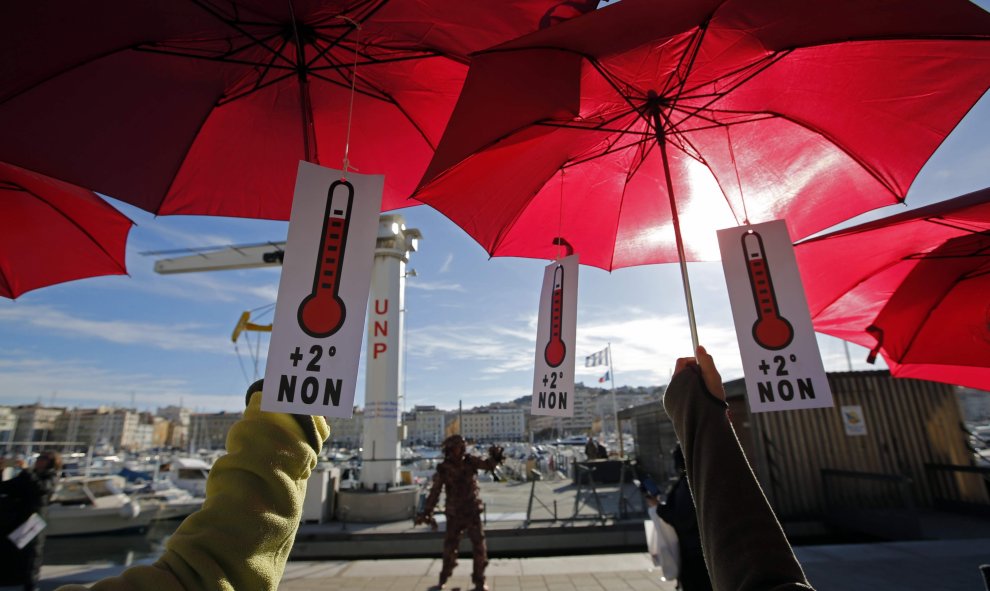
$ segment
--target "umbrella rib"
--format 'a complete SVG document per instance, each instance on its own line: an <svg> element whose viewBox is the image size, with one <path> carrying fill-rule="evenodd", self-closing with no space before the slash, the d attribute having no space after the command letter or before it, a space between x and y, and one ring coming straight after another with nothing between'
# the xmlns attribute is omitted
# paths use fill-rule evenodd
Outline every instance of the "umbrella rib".
<svg viewBox="0 0 990 591"><path fill-rule="evenodd" d="M634 112L649 123L649 118L642 115L641 108L632 102L632 99L624 92L620 89L617 81L614 76L603 67L597 60L590 56L582 54L602 77L625 102L630 108Z"/></svg>
<svg viewBox="0 0 990 591"><path fill-rule="evenodd" d="M171 173L169 183L162 195L157 207L156 208L156 216L158 210L170 192L183 165L188 157L192 145L197 140L213 109L210 109L202 118L196 128L196 132L191 134L191 138L188 143L180 153L184 155L180 162L175 166L175 170ZM220 105L219 98L216 106Z"/></svg>
<svg viewBox="0 0 990 591"><path fill-rule="evenodd" d="M258 91L262 86L262 81L269 73L274 64L276 58L272 56L267 65L268 66L263 67L261 72L257 78L254 88ZM283 39L282 44L278 48L278 52L280 55L289 43L288 39Z"/></svg>
<svg viewBox="0 0 990 591"><path fill-rule="evenodd" d="M220 13L211 6L200 0L192 0L192 3L227 26L233 29L245 37L253 41L261 47L273 53L290 64L291 67L295 68L296 64L280 54L242 27L240 22L229 18ZM272 22L265 25L272 25Z"/></svg>
<svg viewBox="0 0 990 591"><path fill-rule="evenodd" d="M705 111L715 111L709 108L724 96L734 91L788 55L789 51L776 53L755 63L740 68L724 75L718 80L724 80L730 77L734 77L747 70L752 70L719 93L713 94L708 93L701 95L697 95L698 99L702 96L711 96L710 100L692 109L681 108L686 113L684 117L678 120L676 124L670 119L670 128L675 129L686 121L694 117L701 117L700 112ZM701 86L689 90L694 91Z"/></svg>
<svg viewBox="0 0 990 591"><path fill-rule="evenodd" d="M711 125L703 125L684 130L679 129L669 133L669 136L678 137L695 132L716 129L732 127L776 118L777 116L773 114L758 113L757 116L743 120L728 122L721 122L714 120L704 119L711 122Z"/></svg>
<svg viewBox="0 0 990 591"><path fill-rule="evenodd" d="M357 66L368 66L407 61L426 59L437 57L444 57L451 59L450 57L440 53L433 52L420 55L411 55L382 59L374 58L368 55L366 61L358 61ZM355 64L331 64L327 66L310 68L310 71L338 70L348 68L352 68ZM360 52L359 55L367 55Z"/></svg>
<svg viewBox="0 0 990 591"><path fill-rule="evenodd" d="M686 135L679 135L670 143L689 157L693 158L711 171L711 167L703 156L701 151L694 145ZM732 214L738 226L740 222L739 217L717 175L713 173L712 175L727 207ZM669 114L661 113L660 115L664 118L668 125L670 125ZM693 153L684 148L681 142L690 147ZM748 215L744 215L744 219L748 220ZM740 185L740 194L743 188ZM673 195L670 199L674 199Z"/></svg>
<svg viewBox="0 0 990 591"><path fill-rule="evenodd" d="M493 242L490 250L486 249L491 257L495 257L495 252L499 247L510 231L518 221L524 212L525 207L519 207L513 215L511 220L506 224L501 227ZM549 176L541 181L537 186L543 187L548 180L554 176L563 167L558 167L558 169L553 171ZM536 193L532 193L529 197L530 200L535 197Z"/></svg>
<svg viewBox="0 0 990 591"><path fill-rule="evenodd" d="M678 96L688 95L687 98L700 98L709 96L713 99L700 108L706 108L710 105L747 82L790 54L792 50L780 50L754 62L743 65L724 74L715 79L684 90ZM716 82L729 79L737 79L725 90L715 93L707 92L695 95L690 94Z"/></svg>
<svg viewBox="0 0 990 591"><path fill-rule="evenodd" d="M863 161L860 157L846 149L843 145L834 138L820 130L815 128L789 116L779 113L773 113L774 115L804 128L826 139L831 144L841 151L858 164L899 202L905 202L906 195L900 195L880 174L874 167Z"/></svg>
<svg viewBox="0 0 990 591"><path fill-rule="evenodd" d="M364 96L391 103L393 101L385 94L374 94L378 89L371 87L371 90L363 89L355 86L355 92ZM319 73L311 72L312 77L333 85L339 86L350 90L350 83L345 81L335 80Z"/></svg>
<svg viewBox="0 0 990 591"><path fill-rule="evenodd" d="M434 143L430 140L421 127L410 115L406 109L393 97L383 90L373 86L365 80L363 81L373 90L371 91L355 87L354 91L359 94L391 104L397 108L400 112L411 124L425 141L432 151L436 150ZM311 71L311 76L327 83L343 87L350 90L350 85L327 77Z"/></svg>
<svg viewBox="0 0 990 591"><path fill-rule="evenodd" d="M85 228L72 218L60 209L52 204L49 200L38 194L16 183L11 183L13 187L11 190L20 190L32 196L46 205L58 215L73 226L81 233L111 260L118 269L127 274L126 268L118 262L114 255L108 252L104 246ZM94 193L93 195L101 203L103 207L109 208L116 213L123 217L133 226L134 222L114 208Z"/></svg>
<svg viewBox="0 0 990 591"><path fill-rule="evenodd" d="M943 226L952 229L958 230L972 234L984 234L990 232L990 230L980 226L976 225L972 227L967 227L963 225L951 223L942 217L929 217L922 220L930 223Z"/></svg>
<svg viewBox="0 0 990 591"><path fill-rule="evenodd" d="M591 156L582 159L569 161L561 165L562 170L586 163L605 156L631 148L641 144L647 144L653 141L653 137L646 137L621 146L617 146L617 142L604 151L598 152Z"/></svg>
<svg viewBox="0 0 990 591"><path fill-rule="evenodd" d="M574 122L565 122L537 121L532 125L570 129L575 129L585 131L599 131L603 132L627 135L638 135L652 138L653 134L649 132L632 131L621 128L616 128L602 127L597 124L591 125L581 125Z"/></svg>
<svg viewBox="0 0 990 591"><path fill-rule="evenodd" d="M678 89L675 96L679 96L682 94L690 73L699 54L703 39L710 23L710 16L698 25L696 32L692 35L691 46L688 51L681 54L678 67L673 70L667 83L674 79L675 74L680 71L686 57L690 56L683 75L680 79L678 83L673 86ZM665 86L660 94L664 97L673 88L665 84Z"/></svg>
<svg viewBox="0 0 990 591"><path fill-rule="evenodd" d="M901 363L906 359L925 325L923 322L918 322L910 331L910 337L904 348L903 353L897 361ZM943 290L938 298L933 298L932 304L926 307L924 318L929 318L932 312L939 304L948 292L949 293L967 277L960 277L955 279ZM882 308L877 317L878 318L884 313Z"/></svg>
<svg viewBox="0 0 990 591"><path fill-rule="evenodd" d="M231 37L223 38L231 48L225 52L216 55L222 59L229 57L245 51L256 46L265 44L277 37L282 37L277 30L272 33L257 40L252 41L239 46L235 46ZM149 47L171 47L166 42L162 43L150 43L146 45ZM195 54L193 48L189 47L176 46L177 49L185 50ZM272 27L271 23L259 24L259 26L263 26Z"/></svg>
<svg viewBox="0 0 990 591"><path fill-rule="evenodd" d="M336 18L342 18L348 24L347 30L340 35L331 40L321 36L324 40L328 41L328 45L324 48L306 64L309 67L340 43L358 28L346 18L337 16ZM366 22L387 4L388 0L384 0L372 5L369 11L353 20L360 23Z"/></svg>
<svg viewBox="0 0 990 591"><path fill-rule="evenodd" d="M825 311L847 294L860 286L865 284L868 280L892 268L903 261L906 257L902 257L886 263L882 265L877 269L871 271L869 275L858 279L851 285L847 288L842 289L838 291L836 296L832 297L828 302L820 306L816 311L810 310L813 321L819 314Z"/></svg>
<svg viewBox="0 0 990 591"><path fill-rule="evenodd" d="M96 55L91 58L65 67L47 76L28 86L5 97L0 98L0 105L3 105L9 101L67 73L79 68L96 62L100 60L124 51L137 49L136 45L113 49L103 53Z"/></svg>
<svg viewBox="0 0 990 591"><path fill-rule="evenodd" d="M227 63L258 67L266 67L266 63L246 60L232 59L220 56L213 56L174 50L163 49L147 46L136 46L131 49L136 51L192 59L196 59L206 61ZM272 64L267 67L294 71L294 68L290 66L281 66Z"/></svg>
<svg viewBox="0 0 990 591"><path fill-rule="evenodd" d="M0 288L3 288L0 291L11 294L11 297L15 297L13 287L7 277L7 275L0 266Z"/></svg>
<svg viewBox="0 0 990 591"><path fill-rule="evenodd" d="M216 106L223 106L251 95L257 92L282 81L296 76L295 72L287 72L279 76L264 83L258 82L253 87L236 94L222 97L217 101Z"/></svg>

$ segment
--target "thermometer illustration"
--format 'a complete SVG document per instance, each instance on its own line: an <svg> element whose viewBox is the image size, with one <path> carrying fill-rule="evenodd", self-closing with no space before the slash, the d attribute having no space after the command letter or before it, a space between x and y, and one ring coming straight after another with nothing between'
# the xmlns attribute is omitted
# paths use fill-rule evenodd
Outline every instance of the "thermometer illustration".
<svg viewBox="0 0 990 591"><path fill-rule="evenodd" d="M324 338L334 334L343 325L346 313L345 305L338 293L354 190L353 186L345 180L337 180L329 186L320 246L318 254L312 292L303 299L298 310L298 319L300 327L306 334L318 338ZM342 187L347 191L335 191Z"/></svg>
<svg viewBox="0 0 990 591"><path fill-rule="evenodd" d="M769 350L779 350L789 345L794 337L793 328L789 321L780 315L776 296L766 259L763 241L760 233L749 231L742 235L742 244L755 303L758 315L758 319L752 329L753 337L758 344Z"/></svg>
<svg viewBox="0 0 990 591"><path fill-rule="evenodd" d="M549 367L557 367L564 361L566 348L561 336L562 312L563 286L564 268L559 264L554 271L553 284L553 291L551 299L551 312L550 339L544 350L544 358Z"/></svg>

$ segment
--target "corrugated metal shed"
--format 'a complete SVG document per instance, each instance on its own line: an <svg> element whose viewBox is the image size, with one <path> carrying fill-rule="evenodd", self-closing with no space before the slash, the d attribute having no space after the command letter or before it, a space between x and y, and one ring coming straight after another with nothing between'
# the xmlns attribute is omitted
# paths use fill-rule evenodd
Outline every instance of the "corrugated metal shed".
<svg viewBox="0 0 990 591"><path fill-rule="evenodd" d="M783 521L821 520L844 505L860 508L926 508L945 501L989 505L987 486L980 474L960 471L933 469L932 465L971 466L971 459L955 389L949 384L891 377L887 371L831 372L828 376L836 405L832 408L750 414L745 399L745 385L742 379L726 383L731 419L747 455L777 513ZM670 422L660 405L647 405L623 410L619 420L634 422L637 461L660 481L671 473L663 461L676 441ZM843 407L858 407L860 424L852 418L843 419Z"/></svg>

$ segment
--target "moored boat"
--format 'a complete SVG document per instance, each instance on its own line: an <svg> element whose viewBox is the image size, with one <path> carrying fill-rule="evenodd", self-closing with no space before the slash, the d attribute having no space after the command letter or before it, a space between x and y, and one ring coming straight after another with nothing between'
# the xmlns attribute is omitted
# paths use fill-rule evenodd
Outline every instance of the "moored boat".
<svg viewBox="0 0 990 591"><path fill-rule="evenodd" d="M139 504L123 492L123 478L119 476L109 476L73 477L65 478L60 481L49 506L46 519L48 536L89 535L141 530L148 527L153 515L143 513Z"/></svg>

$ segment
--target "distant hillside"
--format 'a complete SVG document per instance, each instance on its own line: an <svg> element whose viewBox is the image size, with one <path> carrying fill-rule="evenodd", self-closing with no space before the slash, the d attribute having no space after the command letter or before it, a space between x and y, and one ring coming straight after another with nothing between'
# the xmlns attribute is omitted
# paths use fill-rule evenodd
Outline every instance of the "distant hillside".
<svg viewBox="0 0 990 591"><path fill-rule="evenodd" d="M617 387L615 391L616 399L616 405L619 410L653 401L659 402L666 385L662 386L641 386L637 387L627 386ZM485 410L499 408L518 408L531 409L532 395L524 395L507 402L499 402L477 407L474 410ZM605 396L611 396L610 388L590 387L580 382L575 385L575 394L580 397L595 399Z"/></svg>

